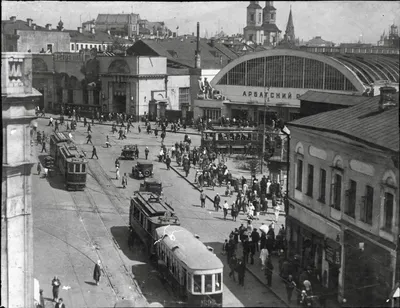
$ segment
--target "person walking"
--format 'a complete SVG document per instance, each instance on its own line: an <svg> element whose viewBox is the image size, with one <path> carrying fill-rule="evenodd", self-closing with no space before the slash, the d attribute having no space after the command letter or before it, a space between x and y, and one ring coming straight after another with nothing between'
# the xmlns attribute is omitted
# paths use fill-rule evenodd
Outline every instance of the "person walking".
<svg viewBox="0 0 400 308"><path fill-rule="evenodd" d="M232 220L235 221L236 221L238 210L237 212L237 207L236 202L233 202L231 206L231 212Z"/></svg>
<svg viewBox="0 0 400 308"><path fill-rule="evenodd" d="M267 259L266 265L265 268L265 275L267 279L267 284L270 288L272 285L272 277L273 269L274 269L273 265L271 261L271 257L270 255Z"/></svg>
<svg viewBox="0 0 400 308"><path fill-rule="evenodd" d="M223 208L224 220L226 220L226 217L228 213L229 205L227 201L226 199L223 205Z"/></svg>
<svg viewBox="0 0 400 308"><path fill-rule="evenodd" d="M204 208L205 207L206 195L202 189L201 191L200 198L201 204L201 208Z"/></svg>
<svg viewBox="0 0 400 308"><path fill-rule="evenodd" d="M289 304L291 304L291 300L293 291L296 287L296 283L294 282L293 277L292 275L289 275L287 280L285 281L287 294L287 299Z"/></svg>
<svg viewBox="0 0 400 308"><path fill-rule="evenodd" d="M168 154L165 161L167 168L167 170L170 170L171 159L169 155Z"/></svg>
<svg viewBox="0 0 400 308"><path fill-rule="evenodd" d="M92 133L91 126L92 126L89 122L87 130L88 134L89 132Z"/></svg>
<svg viewBox="0 0 400 308"><path fill-rule="evenodd" d="M147 160L148 159L149 149L146 145L145 152L145 159Z"/></svg>
<svg viewBox="0 0 400 308"><path fill-rule="evenodd" d="M276 205L274 209L275 219L275 223L279 223L278 222L280 211L280 206L277 202Z"/></svg>
<svg viewBox="0 0 400 308"><path fill-rule="evenodd" d="M139 123L138 128L138 132L140 135L141 131L141 128Z"/></svg>
<svg viewBox="0 0 400 308"><path fill-rule="evenodd" d="M91 159L93 159L94 155L97 159L99 159L97 155L97 148L96 150L95 146L93 146Z"/></svg>
<svg viewBox="0 0 400 308"><path fill-rule="evenodd" d="M56 302L55 308L66 308L65 304L64 303L62 298L60 298L57 303Z"/></svg>
<svg viewBox="0 0 400 308"><path fill-rule="evenodd" d="M55 302L58 301L59 291L59 290L61 283L58 277L59 276L54 276L54 277L51 284L52 284L53 301Z"/></svg>
<svg viewBox="0 0 400 308"><path fill-rule="evenodd" d="M39 176L41 173L41 165L39 161L37 165L37 170Z"/></svg>
<svg viewBox="0 0 400 308"><path fill-rule="evenodd" d="M221 208L219 204L220 204L220 200L221 200L219 195L218 192L214 198L214 205L215 211L219 212L218 211L220 207Z"/></svg>
<svg viewBox="0 0 400 308"><path fill-rule="evenodd" d="M106 139L106 145L107 149L108 147L112 147L112 146L109 141L109 137L107 134Z"/></svg>
<svg viewBox="0 0 400 308"><path fill-rule="evenodd" d="M118 180L120 176L119 166L117 166L116 169L116 180Z"/></svg>
<svg viewBox="0 0 400 308"><path fill-rule="evenodd" d="M238 273L239 285L244 286L244 282L246 267L245 263L243 259L239 259L238 262L236 269L236 270Z"/></svg>
<svg viewBox="0 0 400 308"><path fill-rule="evenodd" d="M54 126L53 121L53 119L51 115L50 117L48 126Z"/></svg>
<svg viewBox="0 0 400 308"><path fill-rule="evenodd" d="M93 136L89 133L86 138L87 138L87 143L86 144L90 143L89 142L93 145L92 140L91 142L92 137Z"/></svg>
<svg viewBox="0 0 400 308"><path fill-rule="evenodd" d="M122 187L125 189L127 185L127 176L125 172L124 175L122 177Z"/></svg>
<svg viewBox="0 0 400 308"><path fill-rule="evenodd" d="M46 146L46 143L44 139L42 142L42 148L41 152L42 154L44 150L47 154Z"/></svg>
<svg viewBox="0 0 400 308"><path fill-rule="evenodd" d="M238 261L235 253L234 252L229 261L229 269L230 267L229 277L232 277L234 282L235 280L236 282L235 275L235 270L238 264Z"/></svg>
<svg viewBox="0 0 400 308"><path fill-rule="evenodd" d="M100 266L101 262L99 259L95 265L93 274L93 278L95 281L97 286L98 284L99 286L99 282L101 277L101 268Z"/></svg>
<svg viewBox="0 0 400 308"><path fill-rule="evenodd" d="M88 125L86 117L84 117L84 127L86 127L87 123Z"/></svg>

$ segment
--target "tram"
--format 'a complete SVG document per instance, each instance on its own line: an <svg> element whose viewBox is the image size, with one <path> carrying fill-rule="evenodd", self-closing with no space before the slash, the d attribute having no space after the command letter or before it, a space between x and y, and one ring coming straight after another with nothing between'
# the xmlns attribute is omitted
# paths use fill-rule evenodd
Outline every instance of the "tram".
<svg viewBox="0 0 400 308"><path fill-rule="evenodd" d="M87 160L85 154L77 149L71 138L65 133L54 133L50 138L50 155L54 158L55 164L59 169L61 173L64 177L67 190L82 190L86 187L87 167Z"/></svg>
<svg viewBox="0 0 400 308"><path fill-rule="evenodd" d="M223 153L240 154L257 154L261 150L262 146L262 130L255 128L215 128L202 131L201 140L201 146L204 148L208 148L214 151Z"/></svg>
<svg viewBox="0 0 400 308"><path fill-rule="evenodd" d="M186 306L195 307L222 307L223 297L223 265L220 259L214 253L212 248L207 246L196 236L181 226L175 226L160 227L156 229L156 254L160 272L167 276L172 283L174 289L179 291L179 295L185 302Z"/></svg>
<svg viewBox="0 0 400 308"><path fill-rule="evenodd" d="M151 256L155 254L154 247L155 230L160 226L173 225L179 225L180 223L178 218L175 214L174 210L171 205L161 199L159 194L148 191L137 191L131 198L130 203L129 224L140 239L143 244L145 244L148 255Z"/></svg>

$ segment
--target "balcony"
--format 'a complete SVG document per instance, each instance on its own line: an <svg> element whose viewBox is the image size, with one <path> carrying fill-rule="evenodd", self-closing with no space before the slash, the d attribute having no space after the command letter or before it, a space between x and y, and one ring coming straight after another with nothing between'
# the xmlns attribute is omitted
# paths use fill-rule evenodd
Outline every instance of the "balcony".
<svg viewBox="0 0 400 308"><path fill-rule="evenodd" d="M33 94L37 94L37 90L33 91L32 86L32 54L28 53L14 52L2 52L1 79L1 85L2 95L13 96L23 96Z"/></svg>

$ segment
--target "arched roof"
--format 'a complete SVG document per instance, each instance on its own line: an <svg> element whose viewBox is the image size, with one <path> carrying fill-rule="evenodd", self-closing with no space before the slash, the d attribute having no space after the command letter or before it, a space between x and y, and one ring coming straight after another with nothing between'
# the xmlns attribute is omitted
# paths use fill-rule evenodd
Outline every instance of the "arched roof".
<svg viewBox="0 0 400 308"><path fill-rule="evenodd" d="M399 83L399 60L381 55L355 55L340 54L333 56L329 56L290 49L275 49L264 51L251 53L236 59L223 68L213 79L211 83L213 87L219 84L229 85L256 86L262 87L267 86L301 88L310 88L328 90L334 90L363 93L366 86L379 80L388 80ZM280 85L273 85L267 84L276 77L271 76L267 77L261 75L264 70L268 74L268 70L275 70L275 72L283 76L276 76L283 81ZM305 80L309 75L313 80ZM228 79L228 72L232 75ZM242 75L243 80L239 78ZM278 72L280 69L282 73Z"/></svg>

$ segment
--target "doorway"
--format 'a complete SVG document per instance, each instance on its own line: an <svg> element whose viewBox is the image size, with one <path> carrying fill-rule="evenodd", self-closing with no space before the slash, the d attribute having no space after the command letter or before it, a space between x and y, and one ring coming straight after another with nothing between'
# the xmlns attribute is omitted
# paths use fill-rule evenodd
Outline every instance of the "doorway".
<svg viewBox="0 0 400 308"><path fill-rule="evenodd" d="M119 113L125 113L126 111L126 95L114 95L113 102L114 102L113 107L113 111Z"/></svg>

